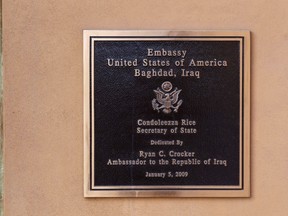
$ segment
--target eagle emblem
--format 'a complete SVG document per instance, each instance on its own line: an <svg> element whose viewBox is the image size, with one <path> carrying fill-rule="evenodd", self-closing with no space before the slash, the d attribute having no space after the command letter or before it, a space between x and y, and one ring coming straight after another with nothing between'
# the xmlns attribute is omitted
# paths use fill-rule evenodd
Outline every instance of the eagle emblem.
<svg viewBox="0 0 288 216"><path fill-rule="evenodd" d="M156 100L155 97L152 101L152 104L153 110L157 110L159 113L162 109L163 113L168 114L172 112L172 111L177 112L179 108L183 102L183 100L178 100L179 95L182 90L180 88L179 91L176 87L173 91L171 91L173 87L172 83L168 81L164 81L161 86L162 90L159 88L156 89L158 90L154 90L154 91L156 95Z"/></svg>

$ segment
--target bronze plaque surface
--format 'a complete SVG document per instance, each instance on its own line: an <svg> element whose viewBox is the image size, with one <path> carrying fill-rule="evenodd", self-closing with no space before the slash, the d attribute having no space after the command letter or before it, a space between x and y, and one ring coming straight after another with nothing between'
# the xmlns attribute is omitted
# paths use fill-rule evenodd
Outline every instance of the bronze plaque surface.
<svg viewBox="0 0 288 216"><path fill-rule="evenodd" d="M86 30L84 34L84 191L85 197L227 197L250 197L250 170L249 159L250 145L249 141L250 131L250 34L246 31L233 32L215 31L98 31Z"/></svg>

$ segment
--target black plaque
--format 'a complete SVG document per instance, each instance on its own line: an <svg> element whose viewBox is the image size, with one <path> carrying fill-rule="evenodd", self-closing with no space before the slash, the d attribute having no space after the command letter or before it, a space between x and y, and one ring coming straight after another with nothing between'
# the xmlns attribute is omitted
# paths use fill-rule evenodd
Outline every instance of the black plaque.
<svg viewBox="0 0 288 216"><path fill-rule="evenodd" d="M85 104L84 108L85 138L85 196L180 196L184 197L211 196L249 196L249 47L249 32L212 32L126 31L84 31L84 94Z"/></svg>

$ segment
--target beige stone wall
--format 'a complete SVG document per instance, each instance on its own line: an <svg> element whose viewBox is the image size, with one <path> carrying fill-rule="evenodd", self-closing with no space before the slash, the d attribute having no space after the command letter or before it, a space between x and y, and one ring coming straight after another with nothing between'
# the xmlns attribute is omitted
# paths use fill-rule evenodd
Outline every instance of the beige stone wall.
<svg viewBox="0 0 288 216"><path fill-rule="evenodd" d="M288 143L287 139L288 105L287 83L288 79L288 0L273 1L263 0L189 0L147 0L143 1L131 0L16 0L3 0L4 74L4 149L5 153L4 216L106 216L110 215L125 216L148 215L215 216L284 216L288 215ZM83 197L83 184L82 83L83 79L82 60L82 29L142 29L237 30L246 29L252 31L252 68L251 73L252 119L251 124L252 194L251 198L107 198L96 198L88 199Z"/></svg>

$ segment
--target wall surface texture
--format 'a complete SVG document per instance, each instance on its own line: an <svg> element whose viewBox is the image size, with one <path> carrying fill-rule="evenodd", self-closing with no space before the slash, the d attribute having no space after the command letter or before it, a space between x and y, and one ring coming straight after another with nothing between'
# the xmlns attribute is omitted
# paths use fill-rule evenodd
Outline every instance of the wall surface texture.
<svg viewBox="0 0 288 216"><path fill-rule="evenodd" d="M265 0L209 0L205 1L193 0L174 1L170 0L118 0L3 0L4 78L4 149L5 153L4 216L88 216L92 215L143 216L149 215L214 216L284 216L288 215L288 143L287 139L288 103L287 85L288 79L288 0L273 1ZM161 29L184 30L248 30L252 31L251 82L251 161L251 184L252 194L251 198L95 198L88 199L83 197L83 139L82 126L83 117L82 100L83 86L82 29Z"/></svg>

